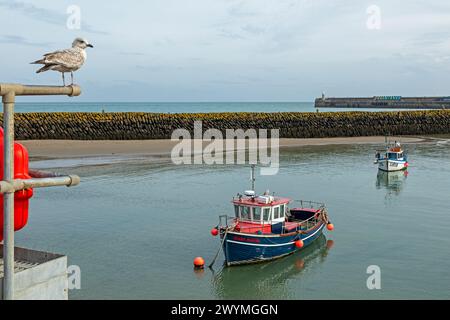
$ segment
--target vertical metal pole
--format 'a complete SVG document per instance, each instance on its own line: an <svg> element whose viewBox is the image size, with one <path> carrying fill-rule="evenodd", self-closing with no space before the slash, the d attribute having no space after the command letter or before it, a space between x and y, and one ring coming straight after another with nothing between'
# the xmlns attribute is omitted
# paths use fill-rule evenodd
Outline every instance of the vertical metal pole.
<svg viewBox="0 0 450 320"><path fill-rule="evenodd" d="M251 175L252 187L252 191L255 191L255 166L253 163L251 166Z"/></svg>
<svg viewBox="0 0 450 320"><path fill-rule="evenodd" d="M14 300L14 192L3 193L4 201L4 205L3 209L4 213L4 229L3 227L4 237L3 255L4 263L3 296L4 300ZM3 96L3 118L4 140L4 166L3 171L4 175L3 180L13 184L14 174L14 104L15 96L14 92L10 92Z"/></svg>

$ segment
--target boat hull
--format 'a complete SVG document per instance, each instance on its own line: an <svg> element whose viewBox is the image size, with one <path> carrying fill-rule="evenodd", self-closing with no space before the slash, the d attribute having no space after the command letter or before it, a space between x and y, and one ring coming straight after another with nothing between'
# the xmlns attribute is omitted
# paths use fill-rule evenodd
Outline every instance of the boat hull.
<svg viewBox="0 0 450 320"><path fill-rule="evenodd" d="M399 171L406 170L408 166L406 161L383 160L379 160L378 162L378 166L379 170L387 172Z"/></svg>
<svg viewBox="0 0 450 320"><path fill-rule="evenodd" d="M246 264L262 262L277 259L303 249L316 240L322 233L325 224L321 223L314 228L303 234L292 233L283 235L267 235L247 234L236 232L227 232L226 237L223 243L226 264L229 266L242 264ZM300 239L304 242L304 246L300 249L295 246L295 241Z"/></svg>

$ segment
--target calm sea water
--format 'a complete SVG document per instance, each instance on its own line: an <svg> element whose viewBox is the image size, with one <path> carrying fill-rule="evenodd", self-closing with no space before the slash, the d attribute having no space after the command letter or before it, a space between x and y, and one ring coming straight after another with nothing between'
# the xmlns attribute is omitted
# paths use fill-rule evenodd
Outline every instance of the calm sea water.
<svg viewBox="0 0 450 320"><path fill-rule="evenodd" d="M198 113L221 112L316 112L313 102L133 102L86 102L82 103L74 102L18 102L16 105L16 112L120 112L145 112L168 113ZM319 110L324 111L332 111L330 112L359 110L364 111L386 111L382 109L363 109L330 108ZM397 111L397 109L389 109L389 111Z"/></svg>
<svg viewBox="0 0 450 320"><path fill-rule="evenodd" d="M450 144L449 139L429 143L406 145L411 165L407 174L379 175L373 161L375 145L321 146L286 149L281 152L281 170L276 176L257 176L256 187L259 192L269 189L279 195L326 202L335 230L326 233L311 246L296 254L268 263L248 266L224 268L222 253L213 270L194 272L192 262L194 257L201 256L210 262L219 246L219 239L211 236L209 231L218 221L218 214L232 214L231 197L249 187L249 167L234 165L212 166L176 166L169 163L152 163L145 158L92 166L82 166L63 169L80 175L83 181L78 187L37 189L31 203L29 226L16 234L17 245L68 254L69 263L81 267L82 290L70 290L70 299L87 299L135 298L144 299L211 299L234 298L257 299L333 299L338 298L361 299L450 299L450 198L449 193L450 171ZM367 290L368 265L378 265L381 269L381 290ZM53 167L64 166L62 159L60 163L50 162Z"/></svg>

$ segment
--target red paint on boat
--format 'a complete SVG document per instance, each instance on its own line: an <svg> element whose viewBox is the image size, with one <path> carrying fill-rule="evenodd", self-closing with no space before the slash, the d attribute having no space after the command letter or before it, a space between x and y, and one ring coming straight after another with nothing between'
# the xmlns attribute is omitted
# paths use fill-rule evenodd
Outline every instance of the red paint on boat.
<svg viewBox="0 0 450 320"><path fill-rule="evenodd" d="M321 211L319 209L311 208L292 208L289 210L294 211L312 212L317 212Z"/></svg>
<svg viewBox="0 0 450 320"><path fill-rule="evenodd" d="M271 225L269 224L261 224L249 222L238 222L235 227L235 230L244 233L249 233L260 234L258 233L266 234L270 234L271 232Z"/></svg>
<svg viewBox="0 0 450 320"><path fill-rule="evenodd" d="M260 243L260 239L254 238L250 238L238 236L234 236L233 239L233 240L237 241L253 243Z"/></svg>
<svg viewBox="0 0 450 320"><path fill-rule="evenodd" d="M234 200L232 202L237 205L252 206L265 207L272 206L276 206L282 204L287 204L292 200L288 198L274 197L273 201L269 203L267 203L260 201L259 202L257 198L245 198Z"/></svg>
<svg viewBox="0 0 450 320"><path fill-rule="evenodd" d="M297 222L290 222L286 221L284 224L284 229L285 227L286 232L292 232L296 230L296 229L299 225L299 223Z"/></svg>

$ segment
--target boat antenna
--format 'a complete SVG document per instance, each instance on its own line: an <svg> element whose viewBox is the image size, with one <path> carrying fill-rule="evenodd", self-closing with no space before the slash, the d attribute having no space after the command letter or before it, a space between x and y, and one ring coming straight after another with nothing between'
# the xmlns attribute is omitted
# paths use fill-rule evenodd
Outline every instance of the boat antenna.
<svg viewBox="0 0 450 320"><path fill-rule="evenodd" d="M252 164L251 167L251 174L250 179L252 182L252 190L255 191L255 164Z"/></svg>
<svg viewBox="0 0 450 320"><path fill-rule="evenodd" d="M388 131L386 135L385 133L385 142L386 148L388 148L391 142L390 141L390 135L391 135L389 131Z"/></svg>

